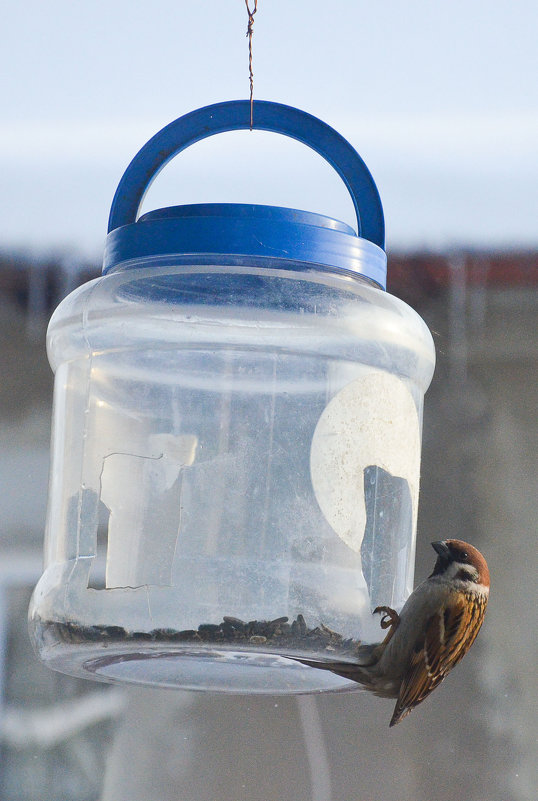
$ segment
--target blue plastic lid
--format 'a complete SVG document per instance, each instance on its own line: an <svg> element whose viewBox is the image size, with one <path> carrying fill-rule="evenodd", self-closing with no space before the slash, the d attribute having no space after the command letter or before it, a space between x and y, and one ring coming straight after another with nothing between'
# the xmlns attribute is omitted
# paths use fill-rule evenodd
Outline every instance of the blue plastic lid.
<svg viewBox="0 0 538 801"><path fill-rule="evenodd" d="M173 262L206 263L213 255L216 262L231 263L250 257L261 263L266 259L281 259L285 261L339 269L365 277L386 289L386 256L384 250L384 223L381 202L374 182L364 162L347 141L326 124L306 113L280 104L256 101L254 105L254 128L282 133L305 143L329 161L343 179L350 192L356 212L359 235L347 224L320 214L287 208L262 205L217 203L176 206L151 211L136 219L145 193L160 170L171 158L191 144L216 133L250 127L250 102L234 101L200 109L184 116L164 128L147 143L129 165L119 185L112 205L102 273L136 267L136 261L167 257Z"/></svg>

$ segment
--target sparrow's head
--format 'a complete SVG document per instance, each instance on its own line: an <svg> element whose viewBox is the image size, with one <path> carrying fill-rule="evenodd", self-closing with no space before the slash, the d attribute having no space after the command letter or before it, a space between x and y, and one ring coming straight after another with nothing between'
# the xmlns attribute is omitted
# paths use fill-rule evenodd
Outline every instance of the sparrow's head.
<svg viewBox="0 0 538 801"><path fill-rule="evenodd" d="M480 552L473 546L460 540L449 539L444 541L433 542L432 546L438 555L432 576L439 576L480 586L484 588L490 588L490 579L488 567L486 561Z"/></svg>

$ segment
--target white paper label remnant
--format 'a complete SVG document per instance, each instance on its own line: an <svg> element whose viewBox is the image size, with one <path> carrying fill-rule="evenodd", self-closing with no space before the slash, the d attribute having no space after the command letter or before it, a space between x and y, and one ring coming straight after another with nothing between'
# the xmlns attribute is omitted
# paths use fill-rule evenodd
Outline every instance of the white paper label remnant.
<svg viewBox="0 0 538 801"><path fill-rule="evenodd" d="M310 458L311 479L316 499L326 519L341 539L355 552L360 552L367 519L364 492L364 469L373 465L408 481L412 505L413 531L416 525L418 503L420 452L420 427L418 414L412 395L403 381L386 372L373 370L364 376L349 383L331 400L320 417L313 436Z"/></svg>

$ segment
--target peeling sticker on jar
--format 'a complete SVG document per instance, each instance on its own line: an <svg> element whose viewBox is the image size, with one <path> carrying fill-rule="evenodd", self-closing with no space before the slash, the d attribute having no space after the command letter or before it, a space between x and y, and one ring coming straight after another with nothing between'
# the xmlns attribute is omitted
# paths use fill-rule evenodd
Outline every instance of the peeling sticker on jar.
<svg viewBox="0 0 538 801"><path fill-rule="evenodd" d="M392 543L395 553L409 541L411 532L415 530L418 505L420 454L420 420L413 397L405 383L393 375L373 369L367 374L351 382L333 397L318 421L311 444L310 463L311 478L315 497L326 520L346 545L361 555L365 567L365 552L361 547L367 535L368 554L376 551L374 532L382 542L388 533L398 541Z"/></svg>

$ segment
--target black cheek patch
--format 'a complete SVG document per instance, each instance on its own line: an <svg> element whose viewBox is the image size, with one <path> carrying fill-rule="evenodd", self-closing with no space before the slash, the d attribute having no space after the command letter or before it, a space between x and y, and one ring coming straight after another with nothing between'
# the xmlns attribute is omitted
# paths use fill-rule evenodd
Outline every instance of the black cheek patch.
<svg viewBox="0 0 538 801"><path fill-rule="evenodd" d="M457 580L468 581L472 581L473 579L468 570L462 569L461 569L456 573L455 578Z"/></svg>

